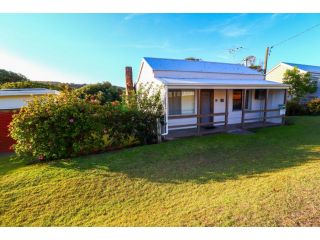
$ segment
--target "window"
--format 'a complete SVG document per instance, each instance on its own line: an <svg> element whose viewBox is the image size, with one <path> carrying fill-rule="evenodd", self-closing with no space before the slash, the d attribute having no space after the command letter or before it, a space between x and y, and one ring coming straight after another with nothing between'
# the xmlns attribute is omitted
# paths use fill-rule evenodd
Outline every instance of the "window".
<svg viewBox="0 0 320 240"><path fill-rule="evenodd" d="M195 94L194 90L169 90L168 93L168 99L169 115L181 115L194 114L195 112Z"/></svg>
<svg viewBox="0 0 320 240"><path fill-rule="evenodd" d="M175 91L169 90L168 95L169 114L170 115L177 115L181 114L181 91Z"/></svg>
<svg viewBox="0 0 320 240"><path fill-rule="evenodd" d="M243 110L242 109L242 94L243 90L233 90L233 111ZM245 108L246 109L250 109L251 107L251 101L252 97L251 96L251 92L250 90L246 90Z"/></svg>
<svg viewBox="0 0 320 240"><path fill-rule="evenodd" d="M252 91L248 90L246 90L246 94L245 105L245 109L251 109L251 103L252 97L251 95Z"/></svg>
<svg viewBox="0 0 320 240"><path fill-rule="evenodd" d="M242 110L242 90L233 90L233 111Z"/></svg>
<svg viewBox="0 0 320 240"><path fill-rule="evenodd" d="M264 100L266 95L266 90L264 89L255 89L255 99L258 100Z"/></svg>

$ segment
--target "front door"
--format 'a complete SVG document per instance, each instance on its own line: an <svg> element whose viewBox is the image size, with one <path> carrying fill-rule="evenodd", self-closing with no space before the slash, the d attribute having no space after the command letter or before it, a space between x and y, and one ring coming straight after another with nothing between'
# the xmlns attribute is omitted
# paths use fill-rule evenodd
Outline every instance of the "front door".
<svg viewBox="0 0 320 240"><path fill-rule="evenodd" d="M200 98L201 102L200 107L200 114L202 115L211 114L213 111L213 106L212 91L214 90L201 90ZM212 122L212 116L204 116L206 117L201 117L201 123L207 123Z"/></svg>

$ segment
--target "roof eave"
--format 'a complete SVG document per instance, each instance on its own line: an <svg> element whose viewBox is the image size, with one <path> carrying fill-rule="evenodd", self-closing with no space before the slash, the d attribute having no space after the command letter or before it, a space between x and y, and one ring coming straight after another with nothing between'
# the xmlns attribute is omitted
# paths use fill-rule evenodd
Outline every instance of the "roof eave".
<svg viewBox="0 0 320 240"><path fill-rule="evenodd" d="M226 85L220 84L222 85L216 84L180 84L172 83L168 83L164 85L170 87L185 87L202 88L206 88L225 89L270 89L288 89L289 87L288 85L282 84L277 85L269 84L252 84L230 85Z"/></svg>

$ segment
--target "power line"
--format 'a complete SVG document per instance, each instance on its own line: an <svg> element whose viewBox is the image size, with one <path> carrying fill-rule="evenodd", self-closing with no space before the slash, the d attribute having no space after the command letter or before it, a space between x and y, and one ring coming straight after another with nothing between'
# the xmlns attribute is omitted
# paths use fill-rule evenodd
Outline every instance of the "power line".
<svg viewBox="0 0 320 240"><path fill-rule="evenodd" d="M273 47L278 46L297 37L309 31L310 31L315 28L320 26L320 23L317 24L309 28L304 30L304 31L298 33L290 37L275 44L270 47L270 49L275 48Z"/></svg>
<svg viewBox="0 0 320 240"><path fill-rule="evenodd" d="M265 56L264 73L265 75L267 70L268 57L270 56L271 52L272 49L276 46L282 45L283 44L303 34L309 31L310 31L315 28L320 26L320 23L316 24L290 37L279 42L275 44L270 47L267 47Z"/></svg>

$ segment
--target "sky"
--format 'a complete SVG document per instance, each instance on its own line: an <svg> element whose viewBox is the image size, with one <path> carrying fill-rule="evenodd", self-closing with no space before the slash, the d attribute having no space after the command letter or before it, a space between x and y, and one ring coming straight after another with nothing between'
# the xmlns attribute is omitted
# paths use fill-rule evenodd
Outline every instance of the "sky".
<svg viewBox="0 0 320 240"><path fill-rule="evenodd" d="M142 57L153 57L182 59L188 57L195 57L207 61L234 63L241 63L246 56L252 55L256 57L258 63L263 62L266 48L281 42L302 31L320 23L320 14L252 14L247 14L0 14L0 68L17 72L23 74L32 80L55 81L79 83L94 83L108 81L115 85L125 86L124 70L126 66L132 66L134 79L138 74ZM320 65L320 26L297 37L278 45L273 48L269 57L268 70L282 61L305 64Z"/></svg>

